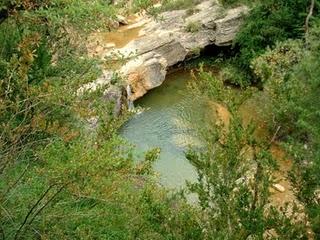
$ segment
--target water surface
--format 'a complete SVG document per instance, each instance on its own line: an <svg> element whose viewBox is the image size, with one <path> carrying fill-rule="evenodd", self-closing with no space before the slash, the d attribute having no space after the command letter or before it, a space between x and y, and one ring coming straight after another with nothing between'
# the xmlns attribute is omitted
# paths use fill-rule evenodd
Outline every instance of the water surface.
<svg viewBox="0 0 320 240"><path fill-rule="evenodd" d="M120 130L123 137L136 146L136 154L141 157L143 152L155 147L160 147L161 151L160 158L155 165L155 169L160 175L160 181L165 187L172 188L184 187L186 180L193 182L197 177L195 170L185 157L185 152L189 146L194 147L199 147L201 143L190 123L200 122L203 115L196 103L188 95L187 85L191 78L190 70L181 70L168 75L163 85L149 92L142 98L135 102L135 106L142 106L145 110L141 113L136 115Z"/></svg>

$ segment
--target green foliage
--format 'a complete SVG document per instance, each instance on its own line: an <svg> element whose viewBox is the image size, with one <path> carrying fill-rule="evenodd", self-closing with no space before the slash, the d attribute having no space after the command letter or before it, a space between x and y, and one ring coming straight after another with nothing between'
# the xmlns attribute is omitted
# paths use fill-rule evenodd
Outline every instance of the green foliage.
<svg viewBox="0 0 320 240"><path fill-rule="evenodd" d="M238 63L240 67L249 70L250 63L253 58L263 53L268 46L273 47L277 41L283 41L289 38L298 38L303 36L303 27L306 14L306 10L309 6L309 2L304 0L289 0L291 1L283 0L269 0L265 1L262 1L252 9L236 39L236 43L240 48Z"/></svg>
<svg viewBox="0 0 320 240"><path fill-rule="evenodd" d="M320 144L319 111L320 107L318 99L320 78L319 77L319 57L320 51L318 39L319 35L319 23L316 23L307 39L305 44L300 41L288 41L283 43L279 43L274 50L269 50L263 55L255 60L253 64L255 72L266 84L266 88L273 102L274 116L274 123L275 127L280 126L281 130L278 136L288 143L288 149L295 158L296 162L292 177L299 192L299 196L309 207L311 216L314 222L314 231L319 234L319 219L315 216L320 214L320 208L315 199L315 191L320 188L320 180L319 176L320 166L319 150Z"/></svg>
<svg viewBox="0 0 320 240"><path fill-rule="evenodd" d="M28 12L25 13L25 17L30 19L35 18L43 18L52 29L53 30L60 27L73 28L81 32L93 30L99 28L112 28L112 19L114 19L116 12L114 7L107 2L102 0L87 1L87 0L78 1L74 0L69 1L63 0L51 0L49 5L45 8L40 8L33 12L32 13Z"/></svg>
<svg viewBox="0 0 320 240"><path fill-rule="evenodd" d="M86 60L81 60L74 56L65 57L64 60L52 66L52 57L49 44L41 32L30 32L25 29L13 28L9 28L11 22L5 22L0 26L1 36L4 40L4 47L1 52L0 69L1 82L0 87L0 96L1 128L0 133L2 137L0 142L2 161L2 167L25 151L32 152L33 146L40 146L43 140L52 135L68 135L63 127L71 129L76 117L74 111L76 103L74 95L70 95L69 92L74 92L81 82L89 81L95 78L98 72L93 66L94 62ZM91 69L91 74L87 72L88 68ZM69 134L75 131L70 129ZM77 65L73 64L77 61Z"/></svg>
<svg viewBox="0 0 320 240"><path fill-rule="evenodd" d="M107 24L105 20L112 18L113 10L103 1L77 1L55 0L44 6L24 7L13 6L17 12L15 16L10 16L0 24L0 137L0 157L1 161L0 182L0 238L9 239L33 239L37 238L58 239L198 239L202 232L196 220L196 212L177 196L171 198L150 180L149 176L152 172L152 165L159 155L159 148L147 153L144 161L137 165L133 162L131 150L118 136L117 131L126 118L125 114L117 118L113 113L113 104L101 100L103 90L78 96L76 93L81 85L96 79L100 73L96 61L87 59L79 43L79 37L86 30ZM96 126L92 127L86 119L97 118Z"/></svg>
<svg viewBox="0 0 320 240"><path fill-rule="evenodd" d="M273 182L272 173L276 169L276 165L269 152L269 144L255 136L255 130L254 125L244 126L239 118L239 108L244 100L236 101L235 92L225 87L222 81L200 69L200 76L190 90L196 95L203 94L209 97L209 101L214 101L229 107L231 111L230 122L224 121L222 125L216 123L201 131L205 141L205 146L200 150L190 150L186 156L196 168L199 177L197 183L189 184L190 191L197 194L199 198L199 203L202 209L201 221L203 225L204 237L210 239L245 239L249 237L255 239L263 239L266 232L272 229L277 233L280 239L304 239L307 235L307 228L302 222L294 223L287 217L285 208L282 213L271 206L269 200L269 188Z"/></svg>
<svg viewBox="0 0 320 240"><path fill-rule="evenodd" d="M256 76L264 83L266 83L266 89L270 85L277 84L278 86L273 88L275 91L276 89L280 90L280 85L292 74L291 69L300 62L303 56L303 42L300 40L289 40L284 42L278 43L274 49L269 49L262 55L258 57L252 61L252 68Z"/></svg>
<svg viewBox="0 0 320 240"><path fill-rule="evenodd" d="M29 9L27 10L34 9L40 7L45 7L49 4L50 0L2 0L0 4L0 10L5 10L12 11L16 9Z"/></svg>
<svg viewBox="0 0 320 240"><path fill-rule="evenodd" d="M221 71L221 76L224 82L235 85L235 86L239 86L242 88L244 88L250 86L251 82L250 81L250 77L244 71L240 71L238 67L231 63L225 63Z"/></svg>
<svg viewBox="0 0 320 240"><path fill-rule="evenodd" d="M138 10L144 9L146 10L155 4L155 1L153 0L134 0L133 3L133 7L135 11L140 11Z"/></svg>
<svg viewBox="0 0 320 240"><path fill-rule="evenodd" d="M245 91L241 91L235 88L232 88L226 85L226 81L225 70L226 66L223 65L223 67L219 73L214 74L210 72L205 71L205 65L200 64L200 68L197 77L197 81L192 84L192 91L196 94L200 96L204 94L210 99L214 99L214 100L222 103L232 110L237 109L248 97L252 95L252 91L249 88ZM226 65L229 66L229 64Z"/></svg>
<svg viewBox="0 0 320 240"><path fill-rule="evenodd" d="M167 193L156 186L150 179L147 172L141 170L140 164L134 164L131 151L121 139L115 135L107 139L102 136L84 131L79 137L70 142L66 142L59 138L52 138L45 148L37 149L37 161L32 163L20 162L0 176L0 197L2 209L7 209L1 213L0 226L7 239L33 239L39 237L45 237L49 239L89 239L93 238L120 239L199 239L202 233L196 217L197 212L180 199L178 195L170 197ZM155 162L160 150L156 149L146 154L147 170L151 167L149 163ZM10 210L10 215L5 213Z"/></svg>
<svg viewBox="0 0 320 240"><path fill-rule="evenodd" d="M52 139L49 145L44 149L37 151L38 161L31 165L21 163L1 177L0 185L2 208L10 210L10 215L4 215L0 222L7 239L33 239L39 236L51 239L85 239L92 238L123 239L152 238L165 239L178 237L184 234L196 235L197 226L192 211L188 210L183 204L178 203L176 198L166 199L164 192L155 191L155 187L147 178L137 173L136 168L131 158L130 150L123 147L123 142L117 137L105 140L95 139L90 140L85 136L67 144L59 139ZM39 200L40 200L23 226L22 223L31 207ZM180 221L185 221L188 220L184 231L180 233ZM175 203L179 211L168 206ZM17 178L19 180L16 185L12 185ZM17 230L22 226L20 232L17 236ZM45 195L43 199L39 198L43 194ZM47 207L41 210L43 206Z"/></svg>
<svg viewBox="0 0 320 240"><path fill-rule="evenodd" d="M267 202L268 192L267 188L269 179L267 174L268 158L263 151L253 157L252 162L245 160L244 148L253 147L246 137L247 136L240 124L233 122L230 126L230 130L222 145L219 141L220 136L213 138L207 142L208 146L208 150L202 153L188 152L187 157L196 168L199 176L199 183L192 184L190 187L192 192L196 192L199 197L199 201L205 215L208 220L205 226L206 235L213 239L246 239L248 236L261 238L265 230L269 227L263 215L264 208ZM252 175L252 179L248 180L250 183L241 177ZM215 134L210 131L210 135ZM260 170L264 169L265 173Z"/></svg>
<svg viewBox="0 0 320 240"><path fill-rule="evenodd" d="M84 54L79 51L81 44L75 42L75 38L82 35L72 29L81 25L82 31L92 27L102 26L114 15L113 7L107 5L105 1L69 1L62 0L42 1L20 1L2 2L10 7L10 11L15 12L14 16L8 15L6 20L0 24L0 74L1 80L0 87L1 139L0 143L2 160L2 167L5 167L10 158L15 158L18 153L25 149L30 153L34 145L41 145L42 140L56 134L60 135L66 135L66 128L70 128L70 135L74 134L73 126L77 117L76 106L80 102L75 100L75 96L70 93L75 91L83 83L96 78L98 71L94 61L79 58ZM84 18L88 26L83 25Z"/></svg>
<svg viewBox="0 0 320 240"><path fill-rule="evenodd" d="M231 0L221 1L225 5L247 4L252 7L234 42L235 49L239 51L235 57L230 60L230 65L224 69L226 81L241 86L246 86L251 83L257 83L261 84L252 72L251 63L254 59L265 52L269 48L267 47L273 48L277 42L284 41L288 39L298 39L303 37L305 19L309 5L309 1L300 0L298 1L292 0L288 1L284 0L251 1Z"/></svg>
<svg viewBox="0 0 320 240"><path fill-rule="evenodd" d="M199 22L189 22L186 27L186 31L189 32L194 33L198 32L201 28L201 23Z"/></svg>
<svg viewBox="0 0 320 240"><path fill-rule="evenodd" d="M194 7L195 5L200 3L202 1L198 0L163 0L162 3L162 11L177 10L182 9L186 9Z"/></svg>
<svg viewBox="0 0 320 240"><path fill-rule="evenodd" d="M0 32L0 38L1 42L0 49L1 57L2 61L9 61L13 54L17 52L17 51L16 47L21 40L21 34L20 30L17 25L13 22L10 21L10 23L4 23L1 25Z"/></svg>
<svg viewBox="0 0 320 240"><path fill-rule="evenodd" d="M156 148L149 151L145 154L145 159L139 163L137 169L138 167L138 173L141 174L145 174L147 175L153 172L152 168L154 163L158 158L160 154L160 148Z"/></svg>
<svg viewBox="0 0 320 240"><path fill-rule="evenodd" d="M158 14L162 12L175 10L188 9L188 13L186 14L190 15L194 13L194 12L198 10L193 7L201 2L201 0L164 0L160 1L152 0L134 0L133 3L133 10L137 12L141 10L142 9L146 10L149 14L156 17ZM153 7L157 2L161 2L161 6L157 7Z"/></svg>
<svg viewBox="0 0 320 240"><path fill-rule="evenodd" d="M201 48L197 47L196 47L192 49L191 50L192 55L199 57L201 54Z"/></svg>

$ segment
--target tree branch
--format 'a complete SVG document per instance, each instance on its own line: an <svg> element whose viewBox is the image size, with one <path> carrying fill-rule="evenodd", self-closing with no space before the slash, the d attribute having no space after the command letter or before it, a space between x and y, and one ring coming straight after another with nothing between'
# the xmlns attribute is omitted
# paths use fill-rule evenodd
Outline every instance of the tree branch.
<svg viewBox="0 0 320 240"><path fill-rule="evenodd" d="M311 17L312 17L315 5L315 0L311 0L311 2L308 15L307 16L305 23L305 33L307 34L309 31L309 24Z"/></svg>
<svg viewBox="0 0 320 240"><path fill-rule="evenodd" d="M50 186L49 187L42 195L38 200L32 207L27 214L23 222L20 226L16 233L14 238L15 240L19 238L18 237L20 233L20 232L26 223L27 223L28 219L31 215L33 211L40 203L50 191L55 185L55 184Z"/></svg>
<svg viewBox="0 0 320 240"><path fill-rule="evenodd" d="M24 170L17 179L12 185L7 188L9 189L7 189L5 194L3 195L6 196L7 196L11 189L13 189L19 182L24 176L27 171L29 167L29 163L28 163Z"/></svg>
<svg viewBox="0 0 320 240"><path fill-rule="evenodd" d="M64 186L61 186L58 190L44 205L35 213L33 217L30 221L29 224L31 224L36 217L36 216L40 214L40 213L45 207L49 205L49 203L53 201L56 196L64 189L66 185L62 185Z"/></svg>

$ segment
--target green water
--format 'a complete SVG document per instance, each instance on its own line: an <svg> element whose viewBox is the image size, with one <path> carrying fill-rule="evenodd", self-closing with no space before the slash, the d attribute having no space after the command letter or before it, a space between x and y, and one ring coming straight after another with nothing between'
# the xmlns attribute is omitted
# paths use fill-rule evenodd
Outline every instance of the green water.
<svg viewBox="0 0 320 240"><path fill-rule="evenodd" d="M199 97L193 99L189 93L188 86L189 81L193 81L189 70L180 70L176 72L168 75L164 83L159 87L149 92L142 98L135 102L135 106L140 106L145 109L140 114L136 114L121 130L122 136L135 146L137 159L143 159L143 153L148 150L155 147L161 147L160 159L155 163L155 169L160 175L160 183L166 187L176 189L185 186L185 181L196 181L197 177L195 170L185 157L185 152L189 147L196 148L203 146L201 139L197 133L199 129L203 130L207 127L211 127L215 117L210 110L210 106L214 102L208 105L208 99ZM244 125L248 125L252 120L256 125L256 129L255 133L258 139L266 138L267 124L259 118L270 111L265 107L266 97L261 91L257 91L239 107L239 114L243 121ZM246 92L239 91L239 89L231 89L234 93L235 97L241 99L247 96ZM216 74L218 69L208 69L211 73Z"/></svg>
<svg viewBox="0 0 320 240"><path fill-rule="evenodd" d="M203 113L195 101L188 96L187 84L191 79L191 75L189 70L183 70L168 75L163 85L149 92L142 98L135 102L135 106L140 106L146 109L129 120L121 130L121 135L131 143L136 146L136 154L141 158L144 152L151 148L160 147L161 151L160 158L155 164L155 170L160 174L160 183L168 188L179 188L184 186L186 180L193 182L198 178L194 168L185 157L185 151L190 147L198 147L202 145L197 135L193 125L200 123Z"/></svg>

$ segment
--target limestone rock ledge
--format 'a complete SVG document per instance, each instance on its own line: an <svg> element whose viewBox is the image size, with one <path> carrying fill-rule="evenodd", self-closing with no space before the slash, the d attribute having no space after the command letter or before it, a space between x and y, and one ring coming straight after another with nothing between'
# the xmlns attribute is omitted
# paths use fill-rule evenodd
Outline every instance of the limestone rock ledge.
<svg viewBox="0 0 320 240"><path fill-rule="evenodd" d="M208 45L225 46L231 45L240 27L244 15L248 13L249 9L245 6L241 6L236 8L226 10L216 1L209 1L205 1L196 6L192 12L185 10L177 10L162 13L155 19L148 18L143 20L145 24L140 31L140 37L131 41L125 47L118 49L107 49L100 54L101 58L113 58L115 55L127 60L125 64L117 70L120 74L127 84L131 86L132 93L129 98L133 101L141 97L150 90L161 85L165 79L168 68L193 56ZM98 84L101 85L101 78Z"/></svg>

